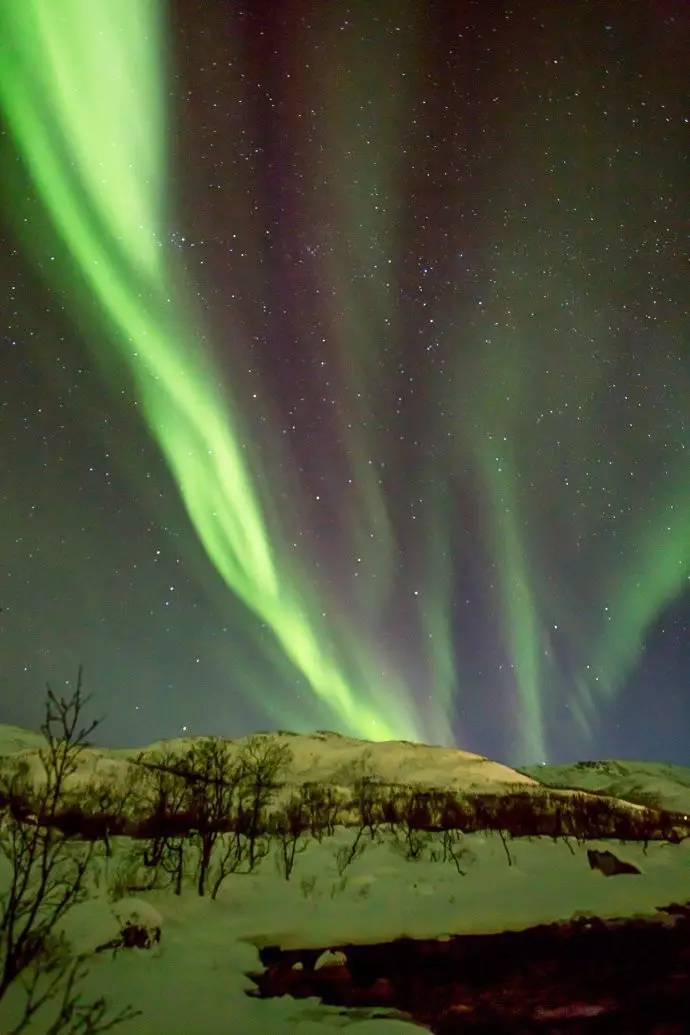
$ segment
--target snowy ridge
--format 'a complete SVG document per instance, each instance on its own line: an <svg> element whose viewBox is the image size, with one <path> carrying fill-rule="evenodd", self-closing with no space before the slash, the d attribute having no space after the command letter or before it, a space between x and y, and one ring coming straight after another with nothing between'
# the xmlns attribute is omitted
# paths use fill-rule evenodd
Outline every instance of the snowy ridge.
<svg viewBox="0 0 690 1035"><path fill-rule="evenodd" d="M364 772L386 783L421 785L428 788L440 787L490 793L517 787L539 787L538 781L509 767L476 754L458 749L417 744L404 741L370 742L323 731L307 734L280 732L263 734L277 744L287 746L292 754L292 760L283 777L288 788L309 781L348 787ZM88 748L80 755L78 771L69 782L89 782L95 778L116 781L124 778L139 756L159 751L181 757L199 737L189 737L161 741L140 749ZM0 756L11 755L15 761L20 758L27 763L32 774L38 775L41 770L37 749L41 741L40 735L0 726ZM225 741L238 755L250 737L245 737ZM38 743L34 748L31 737Z"/></svg>
<svg viewBox="0 0 690 1035"><path fill-rule="evenodd" d="M563 799L575 794L595 793L618 800L618 807L631 812L641 812L644 806L644 794L636 801L610 789L610 777L591 768L591 763L580 763L572 767L552 767L565 772L562 784L550 782L550 767L536 766L532 770L520 771L466 750L401 741L370 742L329 731L300 734L280 730L250 734L236 739L222 738L233 754L238 756L251 736L261 736L291 751L291 761L280 777L281 787L275 798L276 805L288 798L297 787L308 782L331 786L347 794L358 778L367 775L384 784L433 790L438 789L469 795L499 795L527 791L541 796L546 785L560 788L556 793ZM128 778L134 776L140 763L157 754L182 758L192 745L206 738L201 735L159 741L142 748L87 748L79 755L77 771L66 780L66 789L72 791L93 783L123 786ZM13 727L0 727L0 765L14 765L20 761L27 766L32 780L39 783L44 775L37 745L43 744L41 735ZM646 792L648 776L640 773L632 782ZM674 811L685 811L681 803ZM11 749L5 753L1 749L6 745ZM690 811L690 785L687 800ZM611 768L620 763L605 763ZM571 769L577 776L570 780Z"/></svg>
<svg viewBox="0 0 690 1035"><path fill-rule="evenodd" d="M648 762L629 760L595 760L562 765L537 765L524 767L523 771L549 787L564 788L576 788L585 791L601 793L630 802L657 803L659 807L675 812L690 814L690 767L669 763Z"/></svg>
<svg viewBox="0 0 690 1035"><path fill-rule="evenodd" d="M37 750L45 744L42 734L14 726L0 724L0 757L4 757L28 750Z"/></svg>

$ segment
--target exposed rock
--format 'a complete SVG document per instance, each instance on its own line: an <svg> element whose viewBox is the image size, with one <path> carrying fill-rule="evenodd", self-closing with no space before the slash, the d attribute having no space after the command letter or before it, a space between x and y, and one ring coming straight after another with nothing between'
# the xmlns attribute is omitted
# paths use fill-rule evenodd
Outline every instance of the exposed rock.
<svg viewBox="0 0 690 1035"><path fill-rule="evenodd" d="M100 952L108 949L129 948L149 949L160 942L161 938L162 919L159 913L150 905L144 901L134 898L119 900L111 909L120 930L117 936L102 944L97 946L95 951Z"/></svg>
<svg viewBox="0 0 690 1035"><path fill-rule="evenodd" d="M590 868L600 870L604 876L608 877L616 875L631 874L640 874L641 871L633 864L620 860L611 852L607 850L602 852L594 849L588 849L587 854L589 862Z"/></svg>
<svg viewBox="0 0 690 1035"><path fill-rule="evenodd" d="M671 903L667 906L657 907L657 911L668 915L672 917L679 917L690 920L690 902L683 904L675 903Z"/></svg>
<svg viewBox="0 0 690 1035"><path fill-rule="evenodd" d="M121 932L121 945L125 948L142 948L147 949L160 942L161 935L160 928L155 928L153 931L142 925L127 921Z"/></svg>

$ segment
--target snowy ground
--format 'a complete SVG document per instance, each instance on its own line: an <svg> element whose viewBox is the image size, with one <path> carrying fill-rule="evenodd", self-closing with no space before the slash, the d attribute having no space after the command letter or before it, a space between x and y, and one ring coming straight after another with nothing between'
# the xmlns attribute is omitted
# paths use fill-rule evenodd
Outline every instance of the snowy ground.
<svg viewBox="0 0 690 1035"><path fill-rule="evenodd" d="M360 1034L411 1031L415 1026L399 1020L363 1020L361 1013L321 1005L317 1000L247 998L245 991L253 986L245 972L260 969L257 947L273 944L283 947L328 947L354 942L383 942L402 936L427 937L517 929L585 914L614 917L655 914L655 907L689 898L690 845L650 844L646 856L641 845L591 842L588 847L610 848L639 867L641 875L607 879L588 867L585 848L574 846L574 856L564 843L542 838L508 841L514 865L508 866L502 842L494 835L468 835L463 878L446 862L406 862L389 842L369 845L340 880L334 862L334 849L353 835L341 828L333 839L309 843L288 883L277 874L272 858L264 860L257 874L229 876L217 902L198 898L190 888L179 899L167 892L147 892L142 898L162 915L162 940L154 949L109 951L92 957L86 991L91 995L105 994L113 1004L129 1003L144 1013L121 1028L123 1035L190 1035L195 1032L308 1033L347 1027ZM126 902L110 903L104 889L118 867L117 859L97 861L99 891L70 915L64 929L76 950L90 952L117 933L112 909L126 909ZM12 1002L0 1014L0 1030L7 1030ZM129 843L123 838L117 845L116 856L125 857Z"/></svg>

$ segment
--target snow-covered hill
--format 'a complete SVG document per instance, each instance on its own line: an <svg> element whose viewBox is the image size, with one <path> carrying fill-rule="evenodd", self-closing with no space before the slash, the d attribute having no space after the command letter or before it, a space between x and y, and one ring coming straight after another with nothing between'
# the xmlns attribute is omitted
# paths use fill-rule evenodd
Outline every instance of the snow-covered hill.
<svg viewBox="0 0 690 1035"><path fill-rule="evenodd" d="M577 788L587 791L601 793L627 801L648 804L657 803L659 807L677 812L690 814L690 767L667 763L613 760L587 761L564 765L537 765L524 767L523 771L547 786L562 788Z"/></svg>
<svg viewBox="0 0 690 1035"><path fill-rule="evenodd" d="M505 765L463 750L418 744L402 741L371 742L324 731L307 734L296 734L281 731L267 734L274 741L289 748L293 760L284 775L286 787L310 781L348 787L364 772L387 783L441 787L478 792L499 792L510 787L538 787L538 781ZM80 757L76 781L88 781L94 778L114 780L122 779L139 756L161 751L182 757L193 742L192 737L157 742L144 749L88 748ZM0 757L8 755L25 760L36 774L41 772L37 749L41 742L39 735L9 727L0 727ZM248 737L226 741L237 754L243 749Z"/></svg>
<svg viewBox="0 0 690 1035"><path fill-rule="evenodd" d="M281 775L283 786L277 801L289 796L295 787L308 781L348 790L361 775L368 775L386 784L448 789L463 794L498 794L529 789L539 795L545 786L564 789L561 793L568 797L571 789L602 794L619 800L620 808L636 810L656 799L660 807L690 814L690 769L663 764L624 762L585 762L567 766L532 766L519 771L474 753L459 749L399 741L370 742L329 731L300 734L287 731L265 732L259 734L290 751L290 763ZM143 759L166 754L171 760L183 756L200 736L163 740L142 748L119 748L89 747L80 754L77 771L66 781L69 789L94 782L122 784ZM43 771L38 751L44 742L40 734L10 726L0 726L0 765L25 763L34 779L40 781ZM249 739L250 735L225 741L233 754L240 754Z"/></svg>
<svg viewBox="0 0 690 1035"><path fill-rule="evenodd" d="M45 744L44 737L40 733L9 725L0 725L0 757L4 757L28 750L36 750Z"/></svg>
<svg viewBox="0 0 690 1035"><path fill-rule="evenodd" d="M305 735L280 732L274 735L277 742L286 745L292 753L292 763L287 773L287 782L301 783L306 781L325 782L348 786L364 771L385 782L401 784L419 784L428 787L447 787L488 791L505 789L508 785L534 785L537 781L502 764L463 750L401 741L370 742L323 731ZM233 743L240 749L248 738L241 738Z"/></svg>

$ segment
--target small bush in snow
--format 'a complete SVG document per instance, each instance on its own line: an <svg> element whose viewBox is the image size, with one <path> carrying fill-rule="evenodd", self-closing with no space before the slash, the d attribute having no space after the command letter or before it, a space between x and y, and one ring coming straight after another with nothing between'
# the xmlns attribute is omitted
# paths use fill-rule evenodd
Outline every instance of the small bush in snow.
<svg viewBox="0 0 690 1035"><path fill-rule="evenodd" d="M335 895L339 893L343 893L346 889L348 885L348 875L343 875L339 881L333 883L331 887L330 896L332 900L335 896Z"/></svg>
<svg viewBox="0 0 690 1035"><path fill-rule="evenodd" d="M141 855L137 852L131 852L117 867L108 878L108 897L111 902L117 902L139 887L141 868Z"/></svg>
<svg viewBox="0 0 690 1035"><path fill-rule="evenodd" d="M461 862L468 854L467 850L463 847L462 842L463 836L458 830L443 830L441 834L442 862L452 862L456 870L459 875L466 875L466 871L461 866Z"/></svg>
<svg viewBox="0 0 690 1035"><path fill-rule="evenodd" d="M300 879L300 886L301 892L304 898L312 897L311 896L316 888L317 880L316 874L311 876Z"/></svg>
<svg viewBox="0 0 690 1035"><path fill-rule="evenodd" d="M337 849L335 855L336 866L338 874L342 877L346 869L358 858L362 855L365 849L366 845L362 838L364 828L360 828L357 832L352 842L342 846Z"/></svg>

